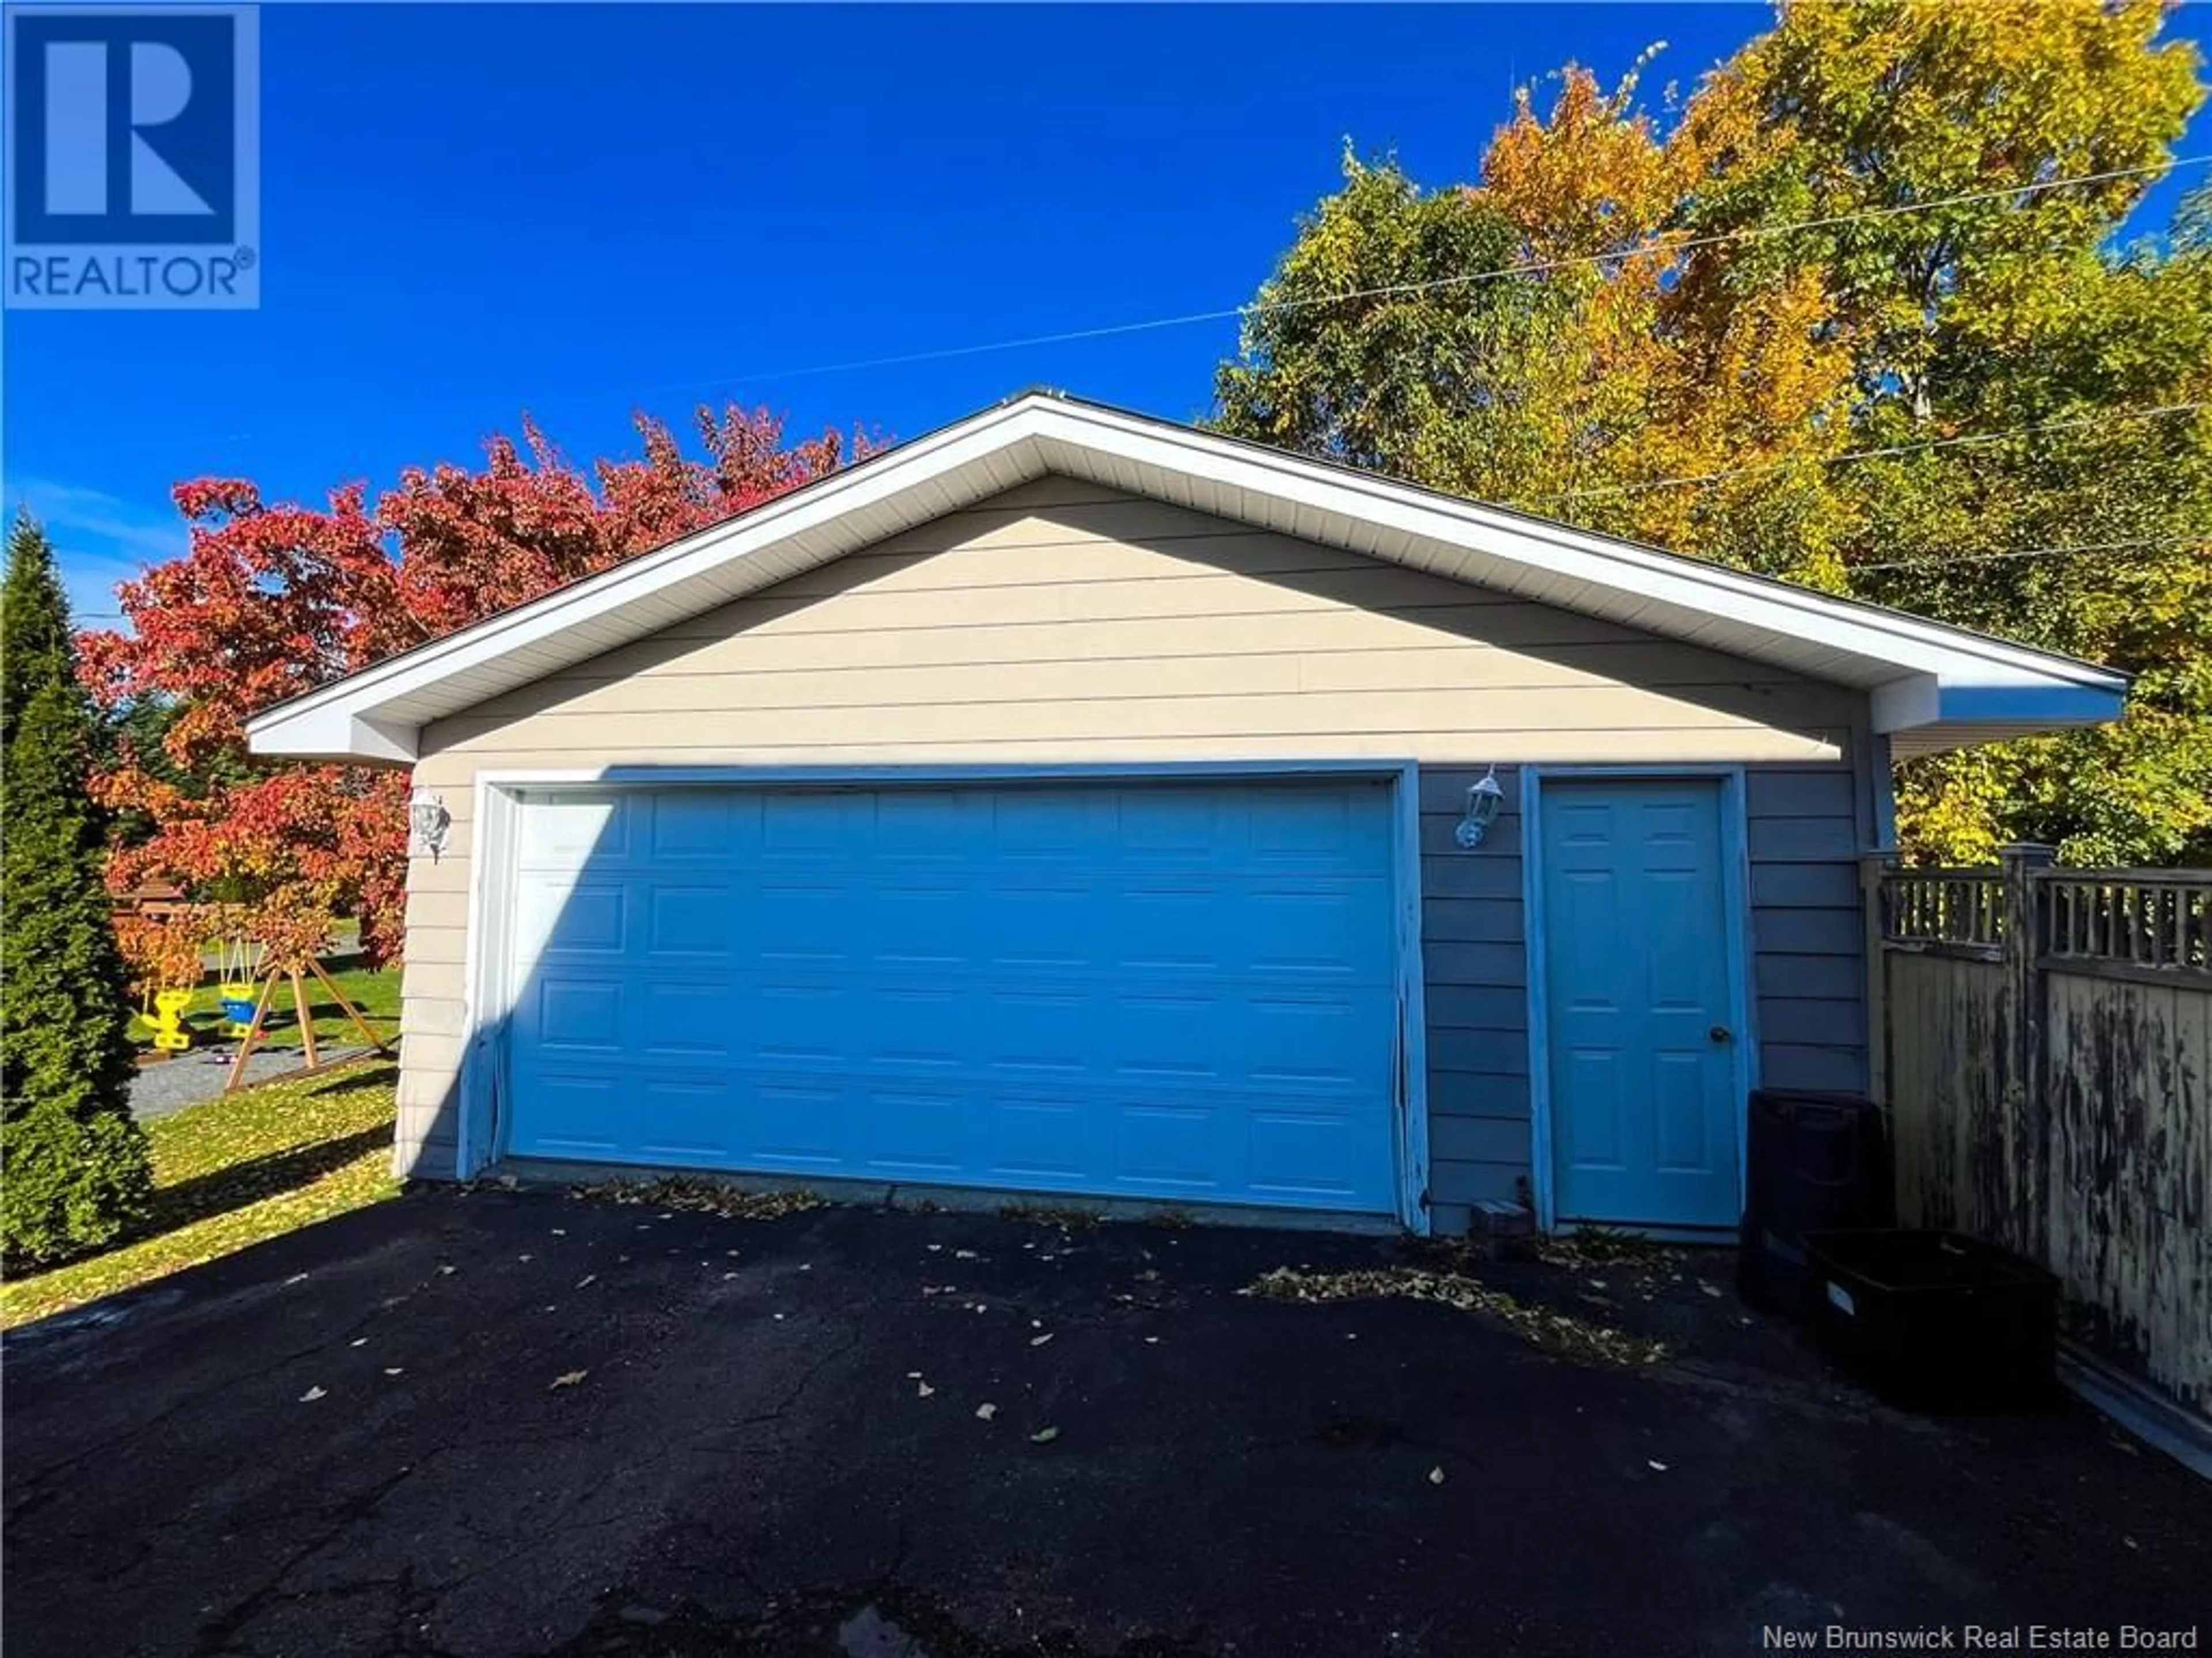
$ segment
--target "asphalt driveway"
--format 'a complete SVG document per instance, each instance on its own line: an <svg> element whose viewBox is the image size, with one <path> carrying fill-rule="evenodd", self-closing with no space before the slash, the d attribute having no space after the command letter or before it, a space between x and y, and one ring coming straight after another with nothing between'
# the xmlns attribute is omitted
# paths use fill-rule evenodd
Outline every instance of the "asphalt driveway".
<svg viewBox="0 0 2212 1658"><path fill-rule="evenodd" d="M1384 1268L1406 1257L1392 1242L1137 1225L1078 1230L993 1217L824 1209L762 1222L526 1192L416 1194L15 1334L7 1345L5 1648L9 1655L486 1654L1240 1655L1756 1653L1765 1625L1811 1632L1948 1625L2182 1627L2212 1620L2212 1490L2076 1409L1934 1421L1893 1413L1832 1379L1786 1328L1742 1319L1719 1258L1485 1269L1486 1283L1677 1350L1652 1366L1558 1357L1530 1341L1547 1327L1401 1299L1309 1304L1236 1293L1271 1268Z"/></svg>

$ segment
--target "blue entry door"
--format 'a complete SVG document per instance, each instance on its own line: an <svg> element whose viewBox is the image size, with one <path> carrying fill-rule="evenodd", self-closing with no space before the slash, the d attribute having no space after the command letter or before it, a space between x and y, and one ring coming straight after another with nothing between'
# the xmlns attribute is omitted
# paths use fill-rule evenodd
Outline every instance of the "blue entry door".
<svg viewBox="0 0 2212 1658"><path fill-rule="evenodd" d="M1730 933L1723 889L1719 781L1713 780L1580 780L1544 782L1540 816L1553 1209L1559 1221L1691 1229L1734 1226L1740 1216L1739 1096L1729 962L1739 944Z"/></svg>
<svg viewBox="0 0 2212 1658"><path fill-rule="evenodd" d="M1393 794L1387 782L1309 779L751 790L708 787L547 793L519 806L508 941L514 997L505 1145L510 1155L1129 1199L1390 1213L1397 1204L1396 981Z"/></svg>

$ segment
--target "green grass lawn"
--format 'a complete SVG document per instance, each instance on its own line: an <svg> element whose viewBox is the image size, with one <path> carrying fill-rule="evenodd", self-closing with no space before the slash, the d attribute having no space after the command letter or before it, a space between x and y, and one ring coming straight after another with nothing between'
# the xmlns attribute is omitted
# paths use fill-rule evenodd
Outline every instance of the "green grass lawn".
<svg viewBox="0 0 2212 1658"><path fill-rule="evenodd" d="M399 1186L391 1171L396 1066L386 1061L366 1060L310 1078L284 1078L187 1108L148 1125L155 1181L151 1214L130 1238L102 1254L0 1284L0 1327L7 1327L100 1298L396 1194Z"/></svg>
<svg viewBox="0 0 2212 1658"><path fill-rule="evenodd" d="M388 1041L396 1041L399 1010L400 969L355 967L331 972L331 977L368 1018L370 1027ZM311 974L303 976L319 1043L359 1044L359 1033L322 983ZM184 1017L185 1026L194 1034L196 1048L225 1042L219 986L212 976L198 988ZM301 1045L301 1033L289 981L280 982L258 1047L295 1048ZM131 1037L141 1048L150 1048L154 1029L142 1017L133 1017Z"/></svg>

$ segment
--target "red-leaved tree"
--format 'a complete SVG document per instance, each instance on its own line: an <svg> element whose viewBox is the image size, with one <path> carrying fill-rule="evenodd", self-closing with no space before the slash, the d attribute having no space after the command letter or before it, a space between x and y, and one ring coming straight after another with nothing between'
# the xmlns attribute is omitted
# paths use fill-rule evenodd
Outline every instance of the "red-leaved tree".
<svg viewBox="0 0 2212 1658"><path fill-rule="evenodd" d="M118 762L94 780L102 799L151 823L151 835L113 849L107 875L112 890L167 879L202 898L244 905L251 932L282 960L321 936L331 914L358 914L370 958L389 960L399 945L405 865L406 775L383 769L253 761L246 751L243 722L252 712L756 506L860 457L868 444L833 432L787 445L781 421L765 410L697 411L702 455L688 454L665 423L637 416L641 457L573 466L527 418L520 441L495 436L478 470L450 464L410 470L373 502L361 483L333 489L324 509L265 501L249 481L208 478L179 484L173 498L190 526L189 551L117 589L130 630L88 632L79 639L82 672L94 695L111 708L150 701L169 710L160 762L124 744Z"/></svg>

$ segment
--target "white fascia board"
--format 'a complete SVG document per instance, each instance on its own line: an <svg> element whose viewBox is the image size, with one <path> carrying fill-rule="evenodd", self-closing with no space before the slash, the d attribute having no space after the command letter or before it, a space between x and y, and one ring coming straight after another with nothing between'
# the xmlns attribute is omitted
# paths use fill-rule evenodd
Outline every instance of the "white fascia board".
<svg viewBox="0 0 2212 1658"><path fill-rule="evenodd" d="M550 657L580 659L653 630L654 622L623 613L653 595L694 596L703 610L849 551L835 532L842 520L903 500L967 501L1055 469L1111 481L1119 475L1181 480L1194 491L1233 490L1291 513L1338 514L1472 562L1461 574L1474 583L1528 572L1629 597L1648 608L1637 624L1662 634L1697 629L1709 647L1756 658L1762 642L1811 641L1864 665L1880 732L1959 721L2021 720L2028 729L2109 720L2118 714L2125 678L2098 668L1874 606L1856 604L1146 417L1035 393L975 416L842 474L249 719L248 738L255 753L404 763L414 758L421 723L541 677ZM438 688L462 673L472 676L470 695L443 707ZM817 546L801 563L773 556L812 531ZM536 668L515 666L514 654L534 647Z"/></svg>
<svg viewBox="0 0 2212 1658"><path fill-rule="evenodd" d="M1085 405L1054 404L1044 434L1080 450L1107 451L1133 464L1159 467L1322 511L1349 514L1408 535L1456 544L1480 556L1544 569L1567 580L1633 592L1657 604L1828 647L1867 660L1964 683L2023 678L2036 684L2069 683L2122 692L2126 680L2116 673L1877 606L1843 600L1699 561L1498 510L1198 431Z"/></svg>
<svg viewBox="0 0 2212 1658"><path fill-rule="evenodd" d="M409 765L417 757L418 726L362 717L341 708L320 707L285 711L283 717L270 716L270 724L262 729L249 722L250 747L254 754L337 762Z"/></svg>
<svg viewBox="0 0 2212 1658"><path fill-rule="evenodd" d="M674 543L250 718L246 725L250 747L255 754L318 758L349 757L404 763L415 758L420 720L378 720L378 712L452 677L617 612L632 602L751 557L924 483L945 481L965 467L1013 449L1025 435L1023 405L989 411L864 467Z"/></svg>
<svg viewBox="0 0 2212 1658"><path fill-rule="evenodd" d="M2100 724L2118 718L2124 704L2124 681L2095 685L2048 678L2039 681L2016 676L1975 680L1919 673L1875 687L1871 698L1872 729L1885 735L1941 726L2017 726L2022 732Z"/></svg>

